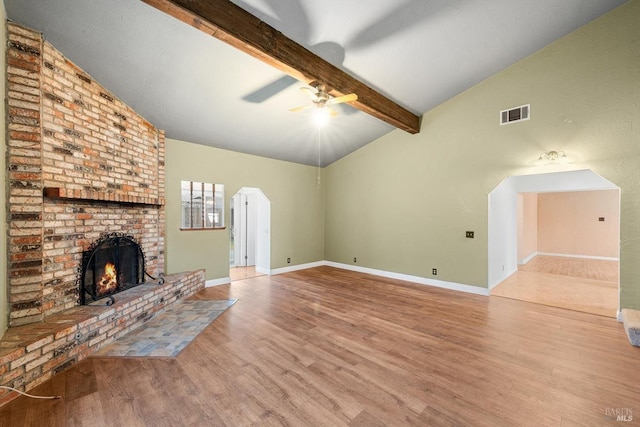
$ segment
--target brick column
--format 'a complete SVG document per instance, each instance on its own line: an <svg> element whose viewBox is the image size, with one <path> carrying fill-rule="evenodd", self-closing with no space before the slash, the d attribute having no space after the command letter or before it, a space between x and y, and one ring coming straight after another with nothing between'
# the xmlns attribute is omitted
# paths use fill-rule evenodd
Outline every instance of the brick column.
<svg viewBox="0 0 640 427"><path fill-rule="evenodd" d="M158 240L157 244L158 252L158 259L155 274L166 271L165 266L165 209L158 209ZM159 197L164 198L165 192L165 132L161 129L158 133L158 191Z"/></svg>
<svg viewBox="0 0 640 427"><path fill-rule="evenodd" d="M8 218L9 226L8 230L7 251L9 262L10 315L9 324L14 326L41 321L43 317L42 307L43 291L42 280L43 270L42 233L43 225L42 162L41 145L42 141L41 102L40 95L43 40L40 34L12 24L8 27L7 66L7 128Z"/></svg>

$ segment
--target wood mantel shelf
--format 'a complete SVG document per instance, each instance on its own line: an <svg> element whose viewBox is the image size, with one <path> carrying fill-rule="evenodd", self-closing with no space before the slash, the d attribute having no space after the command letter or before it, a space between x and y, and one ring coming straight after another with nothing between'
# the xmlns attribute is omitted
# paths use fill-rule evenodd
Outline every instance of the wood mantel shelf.
<svg viewBox="0 0 640 427"><path fill-rule="evenodd" d="M143 197L104 191L97 191L74 189L67 189L59 187L45 187L43 191L44 197L48 198L63 199L86 200L106 202L121 203L156 206L163 206L165 203L165 199L161 197Z"/></svg>

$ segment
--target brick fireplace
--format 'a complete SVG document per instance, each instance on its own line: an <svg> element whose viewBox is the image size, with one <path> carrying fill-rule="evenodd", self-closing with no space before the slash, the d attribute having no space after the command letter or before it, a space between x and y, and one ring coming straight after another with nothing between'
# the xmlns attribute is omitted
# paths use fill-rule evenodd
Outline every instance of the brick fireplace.
<svg viewBox="0 0 640 427"><path fill-rule="evenodd" d="M29 389L146 320L168 303L194 293L204 286L204 271L167 276L165 285L145 285L109 308L79 307L78 269L87 248L105 233L126 233L139 242L146 259L145 270L156 277L164 269L164 155L164 133L148 122L45 41L41 34L13 23L7 23L7 182L9 325L0 349L0 384Z"/></svg>
<svg viewBox="0 0 640 427"><path fill-rule="evenodd" d="M132 234L141 244L147 257L149 271L155 275L162 269L164 252L164 200L164 134L136 113L67 59L37 33L9 23L7 62L9 202L9 248L10 326L41 322L45 317L77 305L76 273L83 251L104 232L124 232Z"/></svg>

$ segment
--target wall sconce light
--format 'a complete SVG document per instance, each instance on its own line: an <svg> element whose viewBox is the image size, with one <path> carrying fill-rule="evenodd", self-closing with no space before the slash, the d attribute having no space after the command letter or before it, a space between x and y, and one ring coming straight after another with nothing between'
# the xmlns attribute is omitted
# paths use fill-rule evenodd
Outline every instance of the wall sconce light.
<svg viewBox="0 0 640 427"><path fill-rule="evenodd" d="M564 151L557 151L553 150L551 151L540 154L536 162L536 165L561 164L569 163L569 159Z"/></svg>

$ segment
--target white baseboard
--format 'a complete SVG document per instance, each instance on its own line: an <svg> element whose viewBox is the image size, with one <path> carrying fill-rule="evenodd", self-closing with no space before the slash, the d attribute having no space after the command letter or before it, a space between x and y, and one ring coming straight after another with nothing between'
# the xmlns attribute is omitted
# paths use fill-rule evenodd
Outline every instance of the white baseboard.
<svg viewBox="0 0 640 427"><path fill-rule="evenodd" d="M227 284L229 284L231 281L230 277L223 277L225 278L214 279L210 279L205 282L205 287L210 287L222 285Z"/></svg>
<svg viewBox="0 0 640 427"><path fill-rule="evenodd" d="M368 274L416 283L431 286L469 293L486 296L489 296L489 290L485 288L452 282L440 281L442 280L428 279L423 277L391 272L347 264L338 263L329 261L325 261L323 265L343 269L360 272Z"/></svg>
<svg viewBox="0 0 640 427"><path fill-rule="evenodd" d="M616 316L617 321L621 323L623 323L624 320L622 314L621 310L618 310Z"/></svg>
<svg viewBox="0 0 640 427"><path fill-rule="evenodd" d="M617 261L620 259L617 257L608 257L596 256L582 255L570 254L552 253L540 252L536 254L539 255L550 256L561 257L576 258L589 259L604 260Z"/></svg>
<svg viewBox="0 0 640 427"><path fill-rule="evenodd" d="M262 274L269 275L271 274L271 270L270 269L266 269L259 267L256 266L255 268L256 272Z"/></svg>
<svg viewBox="0 0 640 427"><path fill-rule="evenodd" d="M514 269L503 271L497 278L493 278L493 282L489 283L489 287L488 288L490 294L491 290L501 283L506 280L511 276L518 271L518 267L512 268Z"/></svg>
<svg viewBox="0 0 640 427"><path fill-rule="evenodd" d="M286 273L305 269L322 266L326 265L324 261L318 261L310 263L294 265L291 266L273 269L267 274L273 275Z"/></svg>
<svg viewBox="0 0 640 427"><path fill-rule="evenodd" d="M476 286L444 281L399 273L391 272L364 267L345 264L329 261L319 261L274 269L260 273L274 275L280 274L322 266L327 266L384 277L420 284L485 296L489 296L489 289ZM208 287L230 283L230 277L208 280L204 286Z"/></svg>
<svg viewBox="0 0 640 427"><path fill-rule="evenodd" d="M517 263L520 265L525 265L538 255L538 252L534 252L522 260Z"/></svg>

